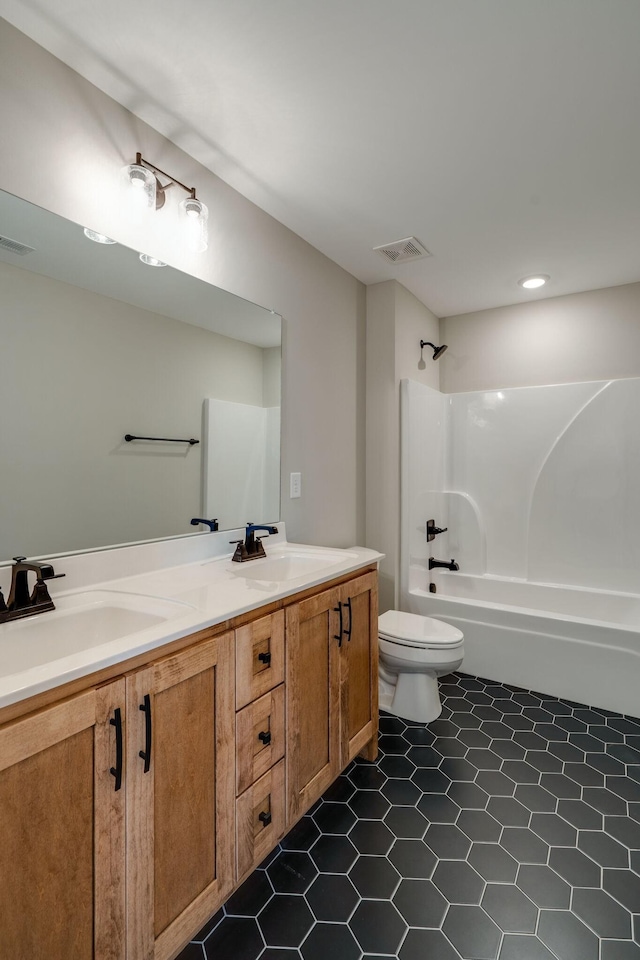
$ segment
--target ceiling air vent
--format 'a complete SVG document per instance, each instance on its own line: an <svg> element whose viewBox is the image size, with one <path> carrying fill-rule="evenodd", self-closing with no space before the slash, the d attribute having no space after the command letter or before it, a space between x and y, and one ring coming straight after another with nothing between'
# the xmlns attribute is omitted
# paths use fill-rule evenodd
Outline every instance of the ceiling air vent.
<svg viewBox="0 0 640 960"><path fill-rule="evenodd" d="M6 237L0 235L0 249L7 250L17 255L22 256L34 252L35 248L31 247L13 239Z"/></svg>
<svg viewBox="0 0 640 960"><path fill-rule="evenodd" d="M372 248L376 251L388 261L395 263L405 262L431 256L430 252L425 248L417 238L413 237L403 239Z"/></svg>

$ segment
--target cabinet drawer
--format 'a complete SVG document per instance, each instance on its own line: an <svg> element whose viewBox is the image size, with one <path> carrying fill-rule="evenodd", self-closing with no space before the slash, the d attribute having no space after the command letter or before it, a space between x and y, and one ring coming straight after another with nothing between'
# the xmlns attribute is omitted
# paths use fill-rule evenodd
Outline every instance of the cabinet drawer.
<svg viewBox="0 0 640 960"><path fill-rule="evenodd" d="M241 878L251 868L261 862L277 843L284 833L285 819L285 765L283 759L241 795L236 802L237 858L237 879Z"/></svg>
<svg viewBox="0 0 640 960"><path fill-rule="evenodd" d="M284 728L284 684L275 689L242 709L236 716L236 796L240 795L284 756L285 745Z"/></svg>
<svg viewBox="0 0 640 960"><path fill-rule="evenodd" d="M238 710L260 697L283 682L284 678L284 611L280 611L236 629L236 709Z"/></svg>

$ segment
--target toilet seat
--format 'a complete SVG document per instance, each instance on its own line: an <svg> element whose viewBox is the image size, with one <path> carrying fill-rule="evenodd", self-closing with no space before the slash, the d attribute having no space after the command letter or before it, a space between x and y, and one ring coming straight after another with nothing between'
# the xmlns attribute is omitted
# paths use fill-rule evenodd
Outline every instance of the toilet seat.
<svg viewBox="0 0 640 960"><path fill-rule="evenodd" d="M445 622L432 618L394 610L389 610L380 616L378 622L378 634L380 639L388 642L397 647L440 650L446 649L451 650L462 645L464 637L461 631Z"/></svg>

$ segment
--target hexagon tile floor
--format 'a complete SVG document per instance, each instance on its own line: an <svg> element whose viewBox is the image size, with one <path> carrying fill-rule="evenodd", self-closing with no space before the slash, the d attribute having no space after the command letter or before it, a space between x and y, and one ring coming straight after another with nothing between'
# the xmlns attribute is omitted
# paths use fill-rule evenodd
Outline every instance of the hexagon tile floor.
<svg viewBox="0 0 640 960"><path fill-rule="evenodd" d="M380 757L375 765L357 760L345 772L182 953L179 960L318 960L460 960L640 960L640 720L456 673L440 683L444 708L441 718L427 726L381 715Z"/></svg>

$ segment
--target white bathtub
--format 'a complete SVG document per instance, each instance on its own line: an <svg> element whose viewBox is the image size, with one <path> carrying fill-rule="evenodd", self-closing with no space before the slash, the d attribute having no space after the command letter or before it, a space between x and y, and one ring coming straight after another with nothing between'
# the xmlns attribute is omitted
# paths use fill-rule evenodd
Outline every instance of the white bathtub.
<svg viewBox="0 0 640 960"><path fill-rule="evenodd" d="M410 567L408 589L403 591L402 607L410 612L436 617L457 626L465 635L465 656L462 671L610 710L640 716L640 595L617 593L437 570L428 572L423 564ZM429 579L438 587L436 594L429 592Z"/></svg>

